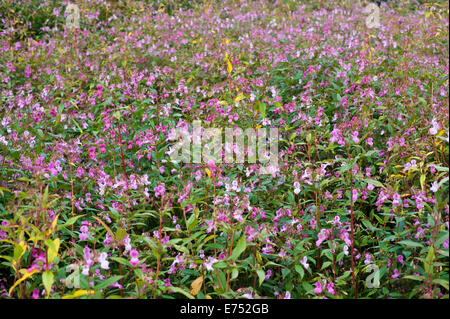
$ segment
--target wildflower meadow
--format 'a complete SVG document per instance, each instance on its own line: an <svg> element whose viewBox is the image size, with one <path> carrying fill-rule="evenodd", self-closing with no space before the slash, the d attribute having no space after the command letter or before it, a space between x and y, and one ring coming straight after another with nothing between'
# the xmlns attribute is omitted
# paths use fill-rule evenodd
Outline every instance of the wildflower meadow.
<svg viewBox="0 0 450 319"><path fill-rule="evenodd" d="M258 0L70 0L0 0L0 299L449 299L449 10L447 1L394 0L390 1Z"/></svg>

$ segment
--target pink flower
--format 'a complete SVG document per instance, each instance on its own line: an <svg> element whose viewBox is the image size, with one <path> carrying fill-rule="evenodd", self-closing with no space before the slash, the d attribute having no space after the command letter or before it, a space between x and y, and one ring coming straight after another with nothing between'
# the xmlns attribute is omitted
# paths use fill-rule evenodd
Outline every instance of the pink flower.
<svg viewBox="0 0 450 319"><path fill-rule="evenodd" d="M393 196L393 198L392 205L396 207L401 205L401 196L397 193L396 192Z"/></svg>
<svg viewBox="0 0 450 319"><path fill-rule="evenodd" d="M359 133L358 131L354 131L351 135L352 139L354 142L354 143L358 144L360 140L359 139L358 137Z"/></svg>
<svg viewBox="0 0 450 319"><path fill-rule="evenodd" d="M399 269L394 269L394 274L390 277L394 279L400 276L400 274L398 270Z"/></svg>
<svg viewBox="0 0 450 319"><path fill-rule="evenodd" d="M321 245L321 243L327 239L330 233L330 230L328 229L323 229L319 232L318 236L318 240L316 241L316 245L317 247Z"/></svg>
<svg viewBox="0 0 450 319"><path fill-rule="evenodd" d="M39 299L39 291L38 289L34 289L32 295L32 299Z"/></svg>
<svg viewBox="0 0 450 319"><path fill-rule="evenodd" d="M322 283L320 280L316 282L315 285L314 291L317 295L318 294L322 293L323 289Z"/></svg>
<svg viewBox="0 0 450 319"><path fill-rule="evenodd" d="M131 260L130 258L130 263L134 266L136 266L139 262L138 255L139 257L139 252L135 249L131 249L130 254Z"/></svg>
<svg viewBox="0 0 450 319"><path fill-rule="evenodd" d="M329 292L332 296L333 295L335 294L334 285L331 281L327 286L328 294Z"/></svg>
<svg viewBox="0 0 450 319"><path fill-rule="evenodd" d="M165 187L165 183L161 183L161 184L155 187L154 189L155 193L155 197L158 198L160 196L164 195L166 190Z"/></svg>
<svg viewBox="0 0 450 319"><path fill-rule="evenodd" d="M355 202L358 198L359 194L357 190L355 189L353 189L352 192L352 201Z"/></svg>

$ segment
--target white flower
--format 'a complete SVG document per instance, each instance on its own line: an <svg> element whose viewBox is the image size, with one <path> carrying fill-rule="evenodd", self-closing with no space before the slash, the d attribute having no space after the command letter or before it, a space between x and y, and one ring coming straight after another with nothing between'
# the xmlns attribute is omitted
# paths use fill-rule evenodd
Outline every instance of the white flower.
<svg viewBox="0 0 450 319"><path fill-rule="evenodd" d="M299 182L294 182L294 193L297 194L301 192L299 191L301 191Z"/></svg>
<svg viewBox="0 0 450 319"><path fill-rule="evenodd" d="M343 249L344 255L348 255L349 252L348 251L349 247L346 245L344 245Z"/></svg>
<svg viewBox="0 0 450 319"><path fill-rule="evenodd" d="M106 252L102 252L97 259L100 263L101 265L99 266L103 269L108 270L109 268L109 262L105 259L107 258L107 254Z"/></svg>
<svg viewBox="0 0 450 319"><path fill-rule="evenodd" d="M310 268L309 267L309 264L307 262L307 258L305 255L300 262L304 267L306 269Z"/></svg>
<svg viewBox="0 0 450 319"><path fill-rule="evenodd" d="M439 129L440 129L440 127L439 123L437 123L435 119L433 119L431 125L432 123L432 127L429 129L429 133L432 135L436 135L437 134Z"/></svg>
<svg viewBox="0 0 450 319"><path fill-rule="evenodd" d="M436 193L439 187L439 185L437 181L434 181L432 184L432 188L431 186L430 190L435 193L435 191Z"/></svg>
<svg viewBox="0 0 450 319"><path fill-rule="evenodd" d="M217 263L217 259L212 257L208 257L208 262L203 263L203 265L208 271L212 271L213 269L213 265L216 261Z"/></svg>
<svg viewBox="0 0 450 319"><path fill-rule="evenodd" d="M89 276L89 269L90 269L89 265L83 265L82 267L83 271L82 269L82 274L86 276Z"/></svg>

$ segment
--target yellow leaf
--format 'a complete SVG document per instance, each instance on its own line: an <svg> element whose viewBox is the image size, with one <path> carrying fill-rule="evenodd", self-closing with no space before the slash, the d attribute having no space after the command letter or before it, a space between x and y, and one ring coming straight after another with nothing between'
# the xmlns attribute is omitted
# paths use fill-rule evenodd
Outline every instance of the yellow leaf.
<svg viewBox="0 0 450 319"><path fill-rule="evenodd" d="M232 69L232 65L231 63L228 59L226 60L227 64L227 72L230 73L231 73L233 68Z"/></svg>
<svg viewBox="0 0 450 319"><path fill-rule="evenodd" d="M203 278L204 277L200 276L191 283L191 288L190 293L194 296L196 296L200 290L203 282Z"/></svg>
<svg viewBox="0 0 450 319"><path fill-rule="evenodd" d="M57 224L58 219L59 217L59 213L53 220L52 224L50 228L46 233L48 235L50 235L54 230Z"/></svg>
<svg viewBox="0 0 450 319"><path fill-rule="evenodd" d="M210 172L209 168L205 168L205 172L206 172L209 178L211 178L211 170Z"/></svg>
<svg viewBox="0 0 450 319"><path fill-rule="evenodd" d="M241 93L243 92L239 93L237 97L235 98L234 102L237 103L243 99L244 97L243 93Z"/></svg>
<svg viewBox="0 0 450 319"><path fill-rule="evenodd" d="M97 217L95 216L91 216L95 219L102 224L105 228L110 234L110 235L114 240L115 238L115 236L111 229L101 220Z"/></svg>
<svg viewBox="0 0 450 319"><path fill-rule="evenodd" d="M37 270L35 269L30 272L26 272L20 279L16 281L10 289L9 292L9 294L10 296L15 287L21 283L21 282L30 277L34 274L40 271Z"/></svg>
<svg viewBox="0 0 450 319"><path fill-rule="evenodd" d="M94 291L92 290L77 290L74 294L70 295L63 296L62 299L72 299L86 295L90 295L94 293Z"/></svg>
<svg viewBox="0 0 450 319"><path fill-rule="evenodd" d="M211 299L213 298L209 295L204 296L207 298L205 299Z"/></svg>
<svg viewBox="0 0 450 319"><path fill-rule="evenodd" d="M16 245L21 247L21 252L17 259L18 260L22 257L25 252L27 248L27 244L23 241L22 241Z"/></svg>
<svg viewBox="0 0 450 319"><path fill-rule="evenodd" d="M60 246L60 239L58 238L57 237L54 241L53 239L54 249L50 249L50 246L48 249L48 259L49 263L53 262L54 258L58 255L58 251Z"/></svg>

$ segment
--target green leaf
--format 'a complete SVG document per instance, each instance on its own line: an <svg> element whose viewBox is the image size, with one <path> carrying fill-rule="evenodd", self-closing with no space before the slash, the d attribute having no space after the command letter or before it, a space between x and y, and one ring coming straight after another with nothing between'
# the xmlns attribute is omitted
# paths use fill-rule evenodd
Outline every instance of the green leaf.
<svg viewBox="0 0 450 319"><path fill-rule="evenodd" d="M435 283L442 285L446 290L449 290L449 281L447 280L441 279L437 278L439 279L435 279L434 278L433 283Z"/></svg>
<svg viewBox="0 0 450 319"><path fill-rule="evenodd" d="M364 180L364 181L371 184L376 187L380 187L385 188L385 186L380 182L376 180L367 178L365 179Z"/></svg>
<svg viewBox="0 0 450 319"><path fill-rule="evenodd" d="M13 260L17 262L22 256L25 253L26 249L26 245L22 243L18 243L20 244L16 244L14 249Z"/></svg>
<svg viewBox="0 0 450 319"><path fill-rule="evenodd" d="M178 287L175 287L171 286L170 289L171 290L174 292L183 294L186 297L190 299L195 299L195 297L188 292Z"/></svg>
<svg viewBox="0 0 450 319"><path fill-rule="evenodd" d="M240 256L245 249L246 247L246 238L244 234L239 240L231 255L231 260L234 261Z"/></svg>
<svg viewBox="0 0 450 319"><path fill-rule="evenodd" d="M50 291L52 286L54 282L54 274L50 271L48 270L42 273L42 279L44 287L45 287L47 299L49 297Z"/></svg>
<svg viewBox="0 0 450 319"><path fill-rule="evenodd" d="M449 233L450 232L446 231L445 232L441 234L435 242L435 247L440 247L445 240L449 238Z"/></svg>
<svg viewBox="0 0 450 319"><path fill-rule="evenodd" d="M299 265L295 265L295 270L300 274L300 278L303 279L304 275L304 271L303 267Z"/></svg>
<svg viewBox="0 0 450 319"><path fill-rule="evenodd" d="M433 268L432 266L435 254L434 253L434 248L431 246L428 251L428 253L424 263L424 268L426 273L429 274L432 272Z"/></svg>
<svg viewBox="0 0 450 319"><path fill-rule="evenodd" d="M116 232L116 240L121 241L124 239L127 234L125 229L124 229L120 227L119 227Z"/></svg>
<svg viewBox="0 0 450 319"><path fill-rule="evenodd" d="M259 285L261 285L265 279L265 274L264 270L260 269L259 269L257 270L256 270L259 280Z"/></svg>
<svg viewBox="0 0 450 319"><path fill-rule="evenodd" d="M46 208L47 207L48 195L48 191L49 185L47 185L44 192L42 200L42 206Z"/></svg>
<svg viewBox="0 0 450 319"><path fill-rule="evenodd" d="M119 263L127 266L132 267L132 266L129 261L123 258L119 257L111 257L111 259Z"/></svg>
<svg viewBox="0 0 450 319"><path fill-rule="evenodd" d="M266 104L263 102L259 102L259 110L261 114L265 119L266 116Z"/></svg>
<svg viewBox="0 0 450 319"><path fill-rule="evenodd" d="M84 214L82 215L76 216L68 219L65 223L57 226L57 229L58 231L68 226L70 226L74 224L77 220L85 215Z"/></svg>
<svg viewBox="0 0 450 319"><path fill-rule="evenodd" d="M325 262L324 262L321 268L321 270L322 270L330 266L331 264L331 262L329 261Z"/></svg>
<svg viewBox="0 0 450 319"><path fill-rule="evenodd" d="M422 276L418 276L410 275L406 275L408 276L404 276L403 278L408 279L419 281L423 281L426 279Z"/></svg>
<svg viewBox="0 0 450 319"><path fill-rule="evenodd" d="M98 291L99 290L106 288L111 285L120 280L123 276L114 276L102 282L94 287L94 290Z"/></svg>
<svg viewBox="0 0 450 319"><path fill-rule="evenodd" d="M409 240L403 240L398 243L406 246L415 247L419 247L423 248L424 246L423 244L419 243Z"/></svg>

